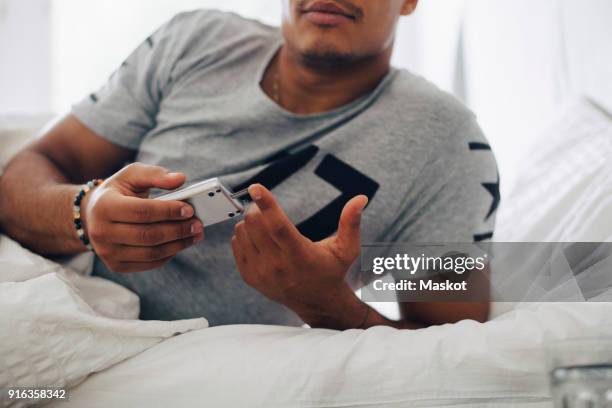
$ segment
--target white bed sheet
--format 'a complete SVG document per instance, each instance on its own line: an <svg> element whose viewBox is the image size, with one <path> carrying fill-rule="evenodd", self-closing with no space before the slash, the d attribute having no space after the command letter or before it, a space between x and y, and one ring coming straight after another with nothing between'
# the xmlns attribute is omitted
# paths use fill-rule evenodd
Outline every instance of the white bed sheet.
<svg viewBox="0 0 612 408"><path fill-rule="evenodd" d="M206 406L215 407L377 407L473 406L484 407L509 406L549 406L547 376L543 346L548 341L584 336L612 336L612 305L579 303L534 305L514 311L486 324L471 321L414 331L400 331L383 327L343 332L260 326L234 326L213 328L183 335L167 341L105 372L93 376L74 391L68 404L58 403L52 407Z"/></svg>

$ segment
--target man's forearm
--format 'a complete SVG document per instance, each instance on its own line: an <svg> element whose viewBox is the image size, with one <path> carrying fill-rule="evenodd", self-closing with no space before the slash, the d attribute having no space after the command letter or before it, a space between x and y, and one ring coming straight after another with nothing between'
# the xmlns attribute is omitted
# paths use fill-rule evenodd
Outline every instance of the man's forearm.
<svg viewBox="0 0 612 408"><path fill-rule="evenodd" d="M324 328L336 330L361 329L366 329L379 326L386 326L398 329L408 329L413 330L427 327L427 325L413 321L403 320L397 320L388 319L366 304L364 302L360 314L350 313L335 317L330 316L324 319L318 319L308 324L314 328ZM363 322L356 324L354 322Z"/></svg>
<svg viewBox="0 0 612 408"><path fill-rule="evenodd" d="M71 221L74 196L80 188L69 183L67 178L56 165L43 155L29 150L21 153L11 162L0 179L0 225L5 233L36 252L47 255L66 255L81 252L85 249L77 238Z"/></svg>
<svg viewBox="0 0 612 408"><path fill-rule="evenodd" d="M366 329L378 326L386 326L398 329L419 329L427 326L419 322L404 320L397 321L386 318L368 305L360 300L348 286L335 296L335 302L322 308L312 308L312 310L304 311L296 310L305 322L314 328L324 328L337 330L360 329Z"/></svg>

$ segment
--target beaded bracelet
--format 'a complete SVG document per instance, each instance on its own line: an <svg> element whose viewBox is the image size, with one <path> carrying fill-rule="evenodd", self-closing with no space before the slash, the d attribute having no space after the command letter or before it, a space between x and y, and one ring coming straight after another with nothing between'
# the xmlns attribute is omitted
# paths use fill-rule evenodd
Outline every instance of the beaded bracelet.
<svg viewBox="0 0 612 408"><path fill-rule="evenodd" d="M80 191L76 195L74 200L74 204L73 213L74 223L79 240L86 246L89 251L94 251L94 249L85 233L81 220L81 204L84 197L93 189L104 182L99 178L98 180L93 180L84 185Z"/></svg>

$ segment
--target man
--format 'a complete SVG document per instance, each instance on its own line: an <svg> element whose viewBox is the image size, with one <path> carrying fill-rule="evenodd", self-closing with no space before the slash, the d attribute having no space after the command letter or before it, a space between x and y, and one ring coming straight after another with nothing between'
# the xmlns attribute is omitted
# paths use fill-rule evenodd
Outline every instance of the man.
<svg viewBox="0 0 612 408"><path fill-rule="evenodd" d="M470 242L491 237L498 196L495 161L474 118L461 104L415 75L389 67L397 21L415 10L418 0L285 0L282 31L230 14L208 11L180 14L144 42L101 89L74 107L72 113L12 161L1 180L0 221L5 231L30 248L47 255L75 254L85 250L73 227L73 200L83 182L102 177L107 180L84 197L81 203L83 228L97 254L94 274L118 282L140 295L143 319L175 319L206 316L212 324L251 323L298 325L344 329L388 325L400 328L413 328L470 318L486 320L488 304L404 304L402 321L389 321L360 301L346 283L346 274L359 253L359 242ZM148 199L150 191L178 189L187 179L193 181L217 177L236 190L247 187L254 202L243 222L219 224L204 231L189 205L178 202L165 203ZM126 162L139 162L122 169Z"/></svg>

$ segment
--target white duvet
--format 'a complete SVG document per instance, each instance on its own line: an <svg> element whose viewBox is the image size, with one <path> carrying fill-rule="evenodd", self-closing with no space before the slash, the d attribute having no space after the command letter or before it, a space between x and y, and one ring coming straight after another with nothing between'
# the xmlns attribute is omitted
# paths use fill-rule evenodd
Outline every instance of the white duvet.
<svg viewBox="0 0 612 408"><path fill-rule="evenodd" d="M168 340L144 353L91 378L75 390L69 404L57 403L55 407L130 407L137 406L164 407L171 406L246 407L343 407L488 406L549 406L547 376L543 347L547 341L583 336L612 336L612 307L607 304L548 304L517 310L486 324L465 321L458 324L415 331L400 331L383 327L343 332L259 326L228 326L197 331Z"/></svg>
<svg viewBox="0 0 612 408"><path fill-rule="evenodd" d="M29 252L5 236L0 235L0 393L0 406L12 404L19 406L15 401L8 401L7 388L53 386L69 388L76 385L92 373L100 371L137 354L177 334L208 327L205 319L177 322L146 322L135 320L139 312L138 298L134 294L115 284L95 278L82 276L75 271L44 259Z"/></svg>
<svg viewBox="0 0 612 408"><path fill-rule="evenodd" d="M137 297L114 284L82 276L29 253L5 237L0 237L0 324L0 388L49 385L73 387L70 401L51 404L58 407L202 406L219 407L356 407L471 406L503 407L510 406L550 406L544 352L546 342L577 337L612 337L612 305L607 303L540 304L522 305L484 325L469 321L415 331L398 331L384 327L343 332L260 326L236 326L208 328L205 319L166 323L131 320L138 314ZM525 188L524 198L505 210L506 215L520 214L522 223L529 217L529 234L513 234L514 216L501 226L500 233L505 239L528 240L553 240L569 236L545 215L556 211L582 232L581 238L588 240L588 231L596 231L596 240L604 240L611 218L588 218L580 224L575 218L581 214L610 215L609 185L599 185L597 189L580 190L546 189L551 195L560 190L557 201L551 196L546 196L547 211L539 215L536 204L542 200L534 191ZM601 123L597 150L606 160L587 159L588 163L578 163L579 153L567 169L554 169L561 183L565 174L592 174L595 166L608 171L611 125L582 103L578 108L592 116L589 123Z"/></svg>

